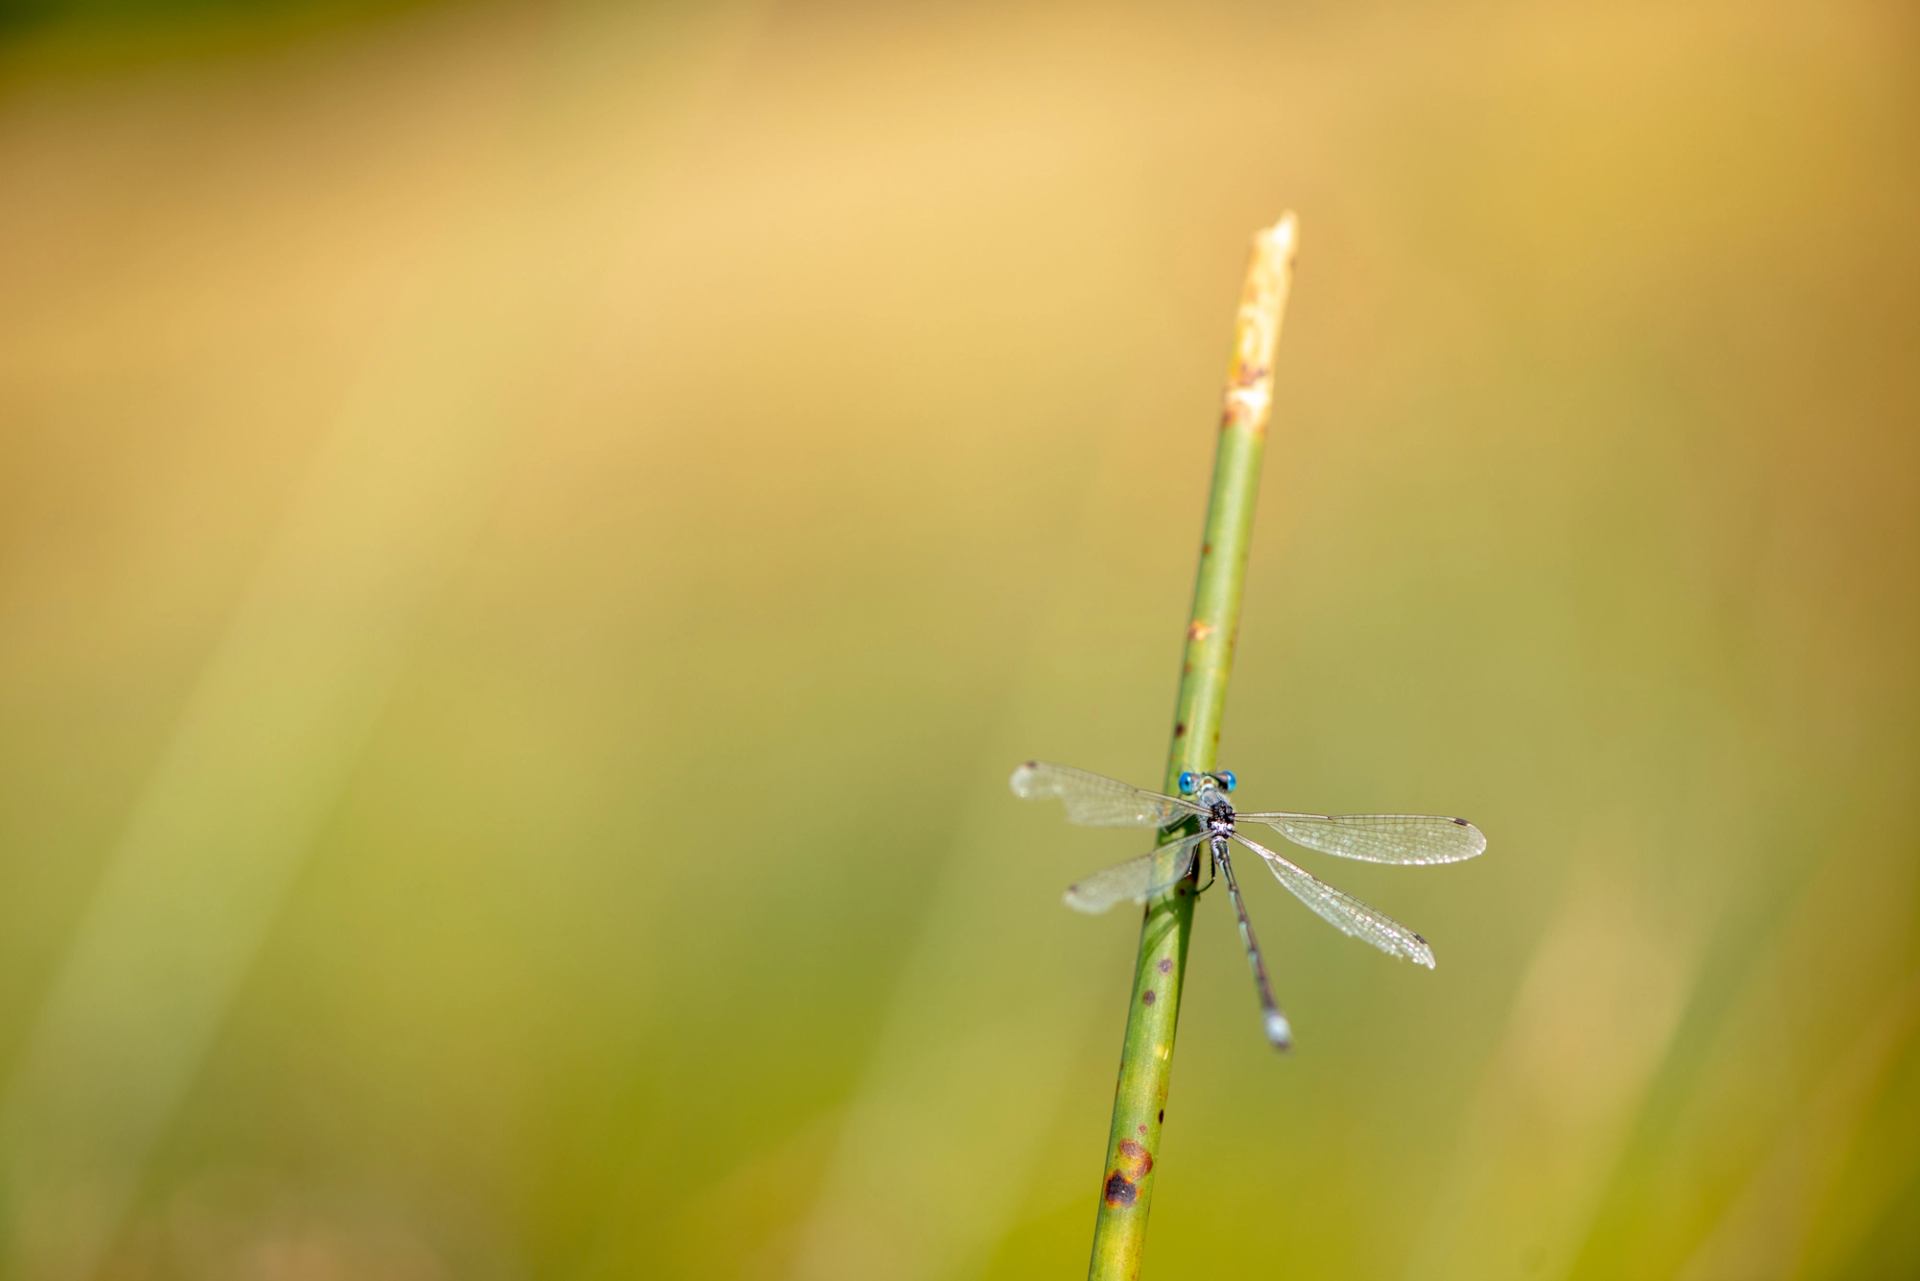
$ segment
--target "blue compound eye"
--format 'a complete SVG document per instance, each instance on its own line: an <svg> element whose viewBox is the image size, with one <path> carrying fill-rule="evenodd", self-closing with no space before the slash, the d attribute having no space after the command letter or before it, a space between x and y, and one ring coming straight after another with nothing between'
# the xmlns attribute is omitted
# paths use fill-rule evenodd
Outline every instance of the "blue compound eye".
<svg viewBox="0 0 1920 1281"><path fill-rule="evenodd" d="M1196 775L1190 771L1184 771L1179 775L1178 784L1179 789L1182 794L1187 794L1194 791L1197 781Z"/></svg>
<svg viewBox="0 0 1920 1281"><path fill-rule="evenodd" d="M1221 770L1217 772L1215 776L1227 792L1232 792L1236 785L1236 778L1232 771Z"/></svg>

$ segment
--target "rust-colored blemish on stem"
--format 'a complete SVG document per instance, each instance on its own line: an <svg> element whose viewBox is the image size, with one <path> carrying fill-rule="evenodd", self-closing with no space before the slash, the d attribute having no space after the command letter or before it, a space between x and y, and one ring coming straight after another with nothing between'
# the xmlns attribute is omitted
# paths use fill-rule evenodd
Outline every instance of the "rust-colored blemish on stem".
<svg viewBox="0 0 1920 1281"><path fill-rule="evenodd" d="M1125 1139L1118 1146L1119 1161L1117 1167L1136 1182L1146 1176L1153 1168L1153 1158L1146 1147L1133 1139Z"/></svg>

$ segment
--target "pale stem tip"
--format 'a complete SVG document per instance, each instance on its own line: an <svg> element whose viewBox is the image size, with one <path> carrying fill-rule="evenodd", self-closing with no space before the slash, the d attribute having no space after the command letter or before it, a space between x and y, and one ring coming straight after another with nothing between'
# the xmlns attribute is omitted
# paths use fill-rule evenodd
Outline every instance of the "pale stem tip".
<svg viewBox="0 0 1920 1281"><path fill-rule="evenodd" d="M1290 258L1297 248L1298 232L1298 221L1295 213L1290 210L1283 213L1275 224L1257 233L1259 239L1265 241L1269 252L1281 258Z"/></svg>

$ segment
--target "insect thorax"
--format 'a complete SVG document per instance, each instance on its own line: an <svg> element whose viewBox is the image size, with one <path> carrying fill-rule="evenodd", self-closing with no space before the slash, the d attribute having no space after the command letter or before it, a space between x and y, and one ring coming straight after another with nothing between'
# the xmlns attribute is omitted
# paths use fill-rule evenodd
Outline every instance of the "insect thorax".
<svg viewBox="0 0 1920 1281"><path fill-rule="evenodd" d="M1207 820L1209 834L1220 836L1231 836L1234 832L1234 812L1231 806L1224 803L1216 802L1210 808Z"/></svg>

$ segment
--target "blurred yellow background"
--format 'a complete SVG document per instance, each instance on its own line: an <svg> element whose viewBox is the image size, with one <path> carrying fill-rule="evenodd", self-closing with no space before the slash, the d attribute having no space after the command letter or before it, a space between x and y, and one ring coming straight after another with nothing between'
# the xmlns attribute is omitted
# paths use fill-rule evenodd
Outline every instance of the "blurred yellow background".
<svg viewBox="0 0 1920 1281"><path fill-rule="evenodd" d="M1059 906L1065 882L1141 849L1137 834L1078 830L1007 795L1010 765L1036 755L1150 783L1162 768L1234 299L1249 232L1294 207L1303 237L1221 761L1265 807L1464 812L1489 834L1486 858L1447 870L1311 865L1426 934L1440 958L1431 976L1338 937L1263 878L1250 903L1299 1041L1288 1059L1266 1048L1226 902L1202 901L1148 1243L1153 1277L1893 1277L1920 1274L1920 667L1919 22L1895 3L916 8L879 5L73 6L42 0L0 25L0 1275L22 1278L934 1278L1076 1276L1084 1269L1137 927L1131 912L1086 920Z"/></svg>

